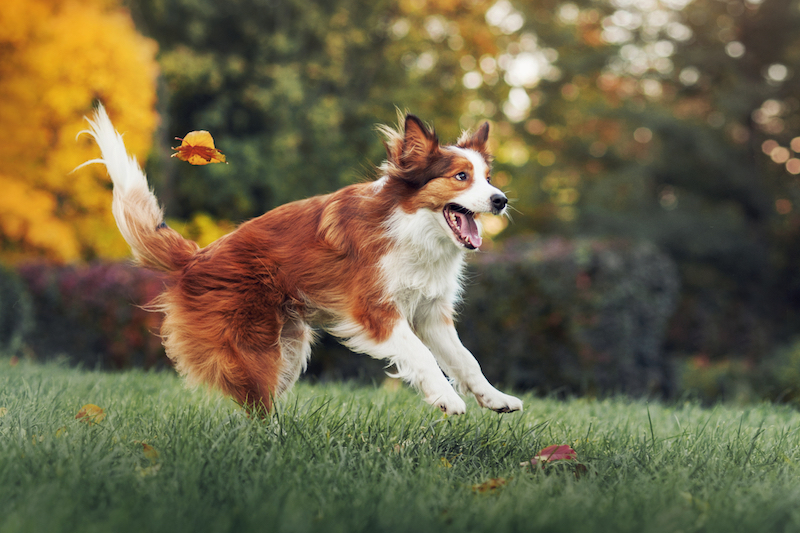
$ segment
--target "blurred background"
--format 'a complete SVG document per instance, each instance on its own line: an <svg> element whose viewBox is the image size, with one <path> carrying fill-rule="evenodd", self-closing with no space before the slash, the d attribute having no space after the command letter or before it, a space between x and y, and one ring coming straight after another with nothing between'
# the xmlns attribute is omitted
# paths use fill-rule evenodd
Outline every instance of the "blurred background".
<svg viewBox="0 0 800 533"><path fill-rule="evenodd" d="M627 394L715 401L800 401L800 0L398 0L7 0L0 11L0 225L0 351L39 360L58 358L108 369L169 366L156 335L160 318L139 309L164 286L158 275L131 267L110 212L110 183L101 166L70 170L99 153L86 136L76 139L96 101L103 101L127 144L144 165L173 227L204 245L274 206L373 177L385 153L374 125L397 122L397 109L418 114L446 141L488 119L495 161L493 181L512 198L513 220L488 218L484 251L470 259L470 282L460 316L461 339L475 352L490 380L521 390L555 394ZM326 337L313 353L309 379L381 378L382 364L346 352ZM176 138L198 129L209 130L231 164L194 167L170 158Z"/></svg>

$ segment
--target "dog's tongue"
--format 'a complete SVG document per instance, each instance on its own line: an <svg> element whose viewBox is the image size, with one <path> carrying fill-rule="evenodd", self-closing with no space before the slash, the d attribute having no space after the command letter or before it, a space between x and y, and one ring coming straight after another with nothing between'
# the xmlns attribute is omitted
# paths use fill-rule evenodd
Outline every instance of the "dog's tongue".
<svg viewBox="0 0 800 533"><path fill-rule="evenodd" d="M474 217L456 211L456 215L460 221L460 233L462 238L474 248L477 248L481 246L482 240Z"/></svg>

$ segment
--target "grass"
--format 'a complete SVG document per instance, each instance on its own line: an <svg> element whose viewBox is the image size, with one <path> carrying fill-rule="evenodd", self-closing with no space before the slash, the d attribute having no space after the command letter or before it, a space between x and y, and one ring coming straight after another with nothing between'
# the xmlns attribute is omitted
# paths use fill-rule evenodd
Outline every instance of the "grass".
<svg viewBox="0 0 800 533"><path fill-rule="evenodd" d="M268 421L250 419L227 398L201 390L187 390L173 374L134 371L112 374L21 362L13 367L8 358L0 358L0 435L0 532L258 532L507 531L585 532L800 531L800 413L771 404L705 409L693 403L668 405L623 399L562 401L526 397L524 414L500 415L482 410L471 400L466 416L445 418L409 390L339 384L299 385ZM569 468L549 468L546 474L519 465L550 444L571 444L589 471L577 478ZM108 416L95 425L74 419L82 404L98 404ZM495 490L480 492L473 487L495 477L507 482ZM145 454L144 442L154 450Z"/></svg>

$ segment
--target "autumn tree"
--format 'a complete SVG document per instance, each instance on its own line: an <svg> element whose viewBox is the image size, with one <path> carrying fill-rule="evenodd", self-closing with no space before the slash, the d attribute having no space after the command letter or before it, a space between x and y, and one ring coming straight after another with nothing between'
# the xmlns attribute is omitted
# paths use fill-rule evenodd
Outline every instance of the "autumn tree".
<svg viewBox="0 0 800 533"><path fill-rule="evenodd" d="M83 162L98 156L97 149L86 139L76 140L76 134L86 127L83 117L92 110L95 101L102 100L131 151L142 159L146 156L157 120L154 109L157 66L154 59L156 44L138 34L128 13L109 0L8 0L0 11L0 143L3 147L4 161L0 174L0 252L7 261L38 255L62 261L99 256L119 257L128 253L126 245L118 235L111 213L110 185L101 167L90 167L71 174L71 170Z"/></svg>

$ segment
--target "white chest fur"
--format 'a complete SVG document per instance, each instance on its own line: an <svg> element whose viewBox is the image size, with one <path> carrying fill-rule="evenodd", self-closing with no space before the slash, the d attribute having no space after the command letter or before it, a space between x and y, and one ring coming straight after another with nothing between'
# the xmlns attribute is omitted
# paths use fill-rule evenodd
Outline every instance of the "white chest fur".
<svg viewBox="0 0 800 533"><path fill-rule="evenodd" d="M418 310L428 308L433 302L454 305L461 293L461 281L464 265L464 250L455 245L438 220L443 215L424 209L410 214L398 209L387 222L387 229L395 245L381 260L381 269L388 293L403 315L412 323Z"/></svg>

